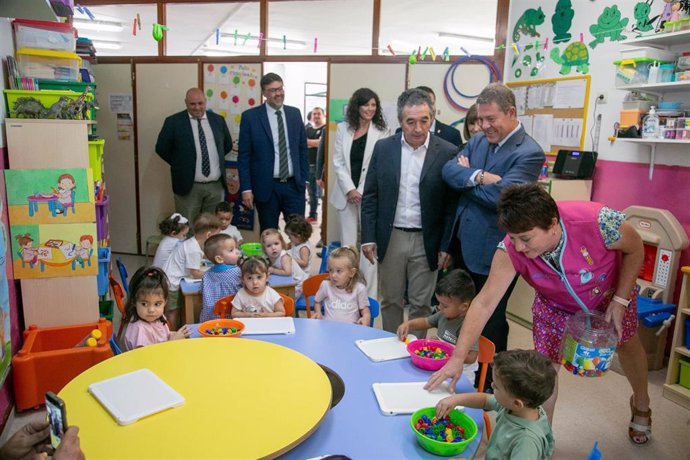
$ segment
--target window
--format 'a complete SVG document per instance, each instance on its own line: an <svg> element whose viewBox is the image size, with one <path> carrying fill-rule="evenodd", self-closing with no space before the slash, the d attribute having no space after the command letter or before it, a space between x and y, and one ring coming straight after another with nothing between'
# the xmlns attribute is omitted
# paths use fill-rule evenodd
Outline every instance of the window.
<svg viewBox="0 0 690 460"><path fill-rule="evenodd" d="M437 55L441 55L447 46L451 55L463 55L462 47L470 54L481 55L494 55L494 47L497 0L434 0L433 6L428 2L421 2L417 0L381 0L381 20L379 36L379 54L390 55L389 46L398 54L408 55L419 49L432 48Z"/></svg>
<svg viewBox="0 0 690 460"><path fill-rule="evenodd" d="M130 4L125 5L99 6L92 6L88 7L95 19L91 19L86 13L80 13L75 7L73 25L78 31L79 37L85 37L91 39L96 50L97 56L149 56L158 54L158 45L152 35L153 25L157 20L156 5ZM141 21L141 29L133 30L137 16Z"/></svg>
<svg viewBox="0 0 690 460"><path fill-rule="evenodd" d="M167 38L167 55L180 55L184 56L195 55L218 56L253 55L259 55L258 43L260 18L260 2L232 2L230 3L207 3L181 4L171 3L166 5L166 16L170 31Z"/></svg>
<svg viewBox="0 0 690 460"><path fill-rule="evenodd" d="M267 55L372 55L373 0L315 0L313 1L270 1L268 7L268 26Z"/></svg>

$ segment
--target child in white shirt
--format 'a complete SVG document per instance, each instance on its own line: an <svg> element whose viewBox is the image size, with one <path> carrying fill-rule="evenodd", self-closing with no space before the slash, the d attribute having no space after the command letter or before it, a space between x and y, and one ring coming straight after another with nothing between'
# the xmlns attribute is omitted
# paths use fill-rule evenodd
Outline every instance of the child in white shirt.
<svg viewBox="0 0 690 460"><path fill-rule="evenodd" d="M152 265L159 268L163 268L167 262L173 250L179 243L185 239L189 229L189 224L188 219L178 213L174 213L159 224L159 229L164 236L158 245Z"/></svg>
<svg viewBox="0 0 690 460"><path fill-rule="evenodd" d="M243 286L235 296L232 302L232 317L274 317L285 316L285 310L283 301L279 293L267 285L269 268L267 263L260 257L250 257L243 260L240 267L242 274L242 282Z"/></svg>
<svg viewBox="0 0 690 460"><path fill-rule="evenodd" d="M269 274L273 274L285 276L290 276L296 281L295 292L295 298L299 298L302 294L302 282L310 276L303 271L299 264L291 257L285 249L286 245L282 236L277 229L270 228L265 230L261 234L261 240L264 251L269 259L270 265L268 270Z"/></svg>
<svg viewBox="0 0 690 460"><path fill-rule="evenodd" d="M285 226L285 231L290 241L290 245L289 254L297 263L306 274L311 274L311 264L313 257L313 251L309 240L313 231L312 226L302 215L296 214L289 215L288 221Z"/></svg>
<svg viewBox="0 0 690 460"><path fill-rule="evenodd" d="M202 249L207 239L218 232L221 224L215 215L208 213L202 213L194 222L194 236L184 241L175 247L163 269L168 277L170 284L170 290L166 307L166 315L172 328L176 329L178 325L179 313L183 300L179 293L180 280L184 277L202 278L203 273L201 264L204 254Z"/></svg>
<svg viewBox="0 0 690 460"><path fill-rule="evenodd" d="M238 247L242 244L243 238L237 227L231 224L233 217L233 211L232 204L225 201L217 203L215 210L215 215L219 218L221 225L219 234L220 233L226 234L233 237L237 243Z"/></svg>
<svg viewBox="0 0 690 460"><path fill-rule="evenodd" d="M371 314L365 281L358 268L359 264L357 252L354 248L348 246L335 249L328 258L328 267L329 279L322 282L314 298L315 302L315 308L314 319L321 319L321 318L362 325L369 326L371 319ZM325 307L323 317L321 313L322 303Z"/></svg>

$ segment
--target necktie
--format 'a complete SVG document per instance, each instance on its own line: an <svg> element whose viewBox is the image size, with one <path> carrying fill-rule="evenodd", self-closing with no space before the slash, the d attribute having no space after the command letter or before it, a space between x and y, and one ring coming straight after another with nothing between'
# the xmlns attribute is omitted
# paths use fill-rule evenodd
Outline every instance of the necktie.
<svg viewBox="0 0 690 460"><path fill-rule="evenodd" d="M208 150L207 143L204 131L202 127L201 120L202 119L198 118L198 133L201 152L201 160L202 174L207 177L210 175L210 160Z"/></svg>
<svg viewBox="0 0 690 460"><path fill-rule="evenodd" d="M276 111L278 125L279 137L279 178L282 180L287 180L289 177L289 170L288 159L287 146L284 129L284 124L282 116L282 112L280 110Z"/></svg>

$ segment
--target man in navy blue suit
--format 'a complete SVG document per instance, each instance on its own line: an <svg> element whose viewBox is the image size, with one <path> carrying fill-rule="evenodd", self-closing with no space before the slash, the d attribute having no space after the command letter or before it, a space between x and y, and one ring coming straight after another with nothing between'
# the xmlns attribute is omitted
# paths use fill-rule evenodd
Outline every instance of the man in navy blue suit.
<svg viewBox="0 0 690 460"><path fill-rule="evenodd" d="M170 167L176 211L186 217L192 222L202 212L214 212L215 206L224 199L225 187L224 161L225 155L232 150L232 140L224 118L212 112L206 110L206 98L199 88L192 88L187 91L185 98L186 110L167 117L158 137L155 149L157 153Z"/></svg>
<svg viewBox="0 0 690 460"><path fill-rule="evenodd" d="M306 132L299 109L284 104L285 93L281 77L274 73L268 73L262 77L260 84L266 103L243 112L240 125L238 162L243 206L249 209L257 207L261 231L270 228L277 228L281 211L286 221L289 214L305 215L305 186L309 172Z"/></svg>
<svg viewBox="0 0 690 460"><path fill-rule="evenodd" d="M492 259L498 244L506 234L498 228L496 207L502 190L510 184L537 180L545 159L543 150L526 132L517 118L514 93L507 87L498 83L492 83L482 91L476 101L479 121L482 131L471 138L457 157L446 163L443 169L443 178L449 186L460 192L454 228L456 250L450 253L459 259L459 265L469 271L479 292L487 279ZM506 305L514 286L514 282L504 296L481 334L495 343L497 352L507 350L508 325L505 315Z"/></svg>

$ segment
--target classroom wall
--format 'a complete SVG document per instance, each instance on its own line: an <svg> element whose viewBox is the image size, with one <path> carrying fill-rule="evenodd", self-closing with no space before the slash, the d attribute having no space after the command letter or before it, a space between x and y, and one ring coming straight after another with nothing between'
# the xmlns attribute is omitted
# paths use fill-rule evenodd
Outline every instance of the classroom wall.
<svg viewBox="0 0 690 460"><path fill-rule="evenodd" d="M648 179L649 147L621 142L611 143L606 139L613 134L613 124L618 121L626 91L614 89L615 67L612 62L621 58L620 50L629 48L607 39L593 50L588 46L590 62L588 75L591 75L591 88L587 120L585 149L598 151L599 159L593 181L593 200L605 203L620 210L634 204L670 210L685 228L686 232L690 233L690 214L685 203L686 184L690 183L690 157L687 146L660 146L657 150L653 180ZM554 33L551 22L556 3L532 0L513 0L510 4L505 69L506 81L518 81L560 77L560 66L547 56L536 76L530 78L529 71L523 71L521 79L515 78L515 69L521 65L525 54L533 54L524 48L539 39L542 50L545 39L549 39L547 53L552 52ZM633 8L637 2L629 1L602 0L595 2L588 0L572 0L572 6L575 13L570 31L573 40L579 41L582 33L583 42L588 44L594 40L590 27L606 7L617 5L623 17L630 18L623 33L628 39L636 36L631 30L635 22ZM541 37L528 38L523 34L517 42L522 55L517 57L512 45L514 26L526 9L541 7L545 15L544 23L535 28ZM598 143L593 142L595 122L595 110L601 117L601 129ZM664 2L653 2L651 17L656 16L662 11ZM594 100L599 93L606 93L607 102L595 108ZM681 265L690 265L690 250L684 250L681 257ZM690 93L673 95L670 100L690 101ZM675 300L679 293L681 277L677 278ZM562 53L567 44L557 44ZM581 75L572 70L571 75Z"/></svg>

